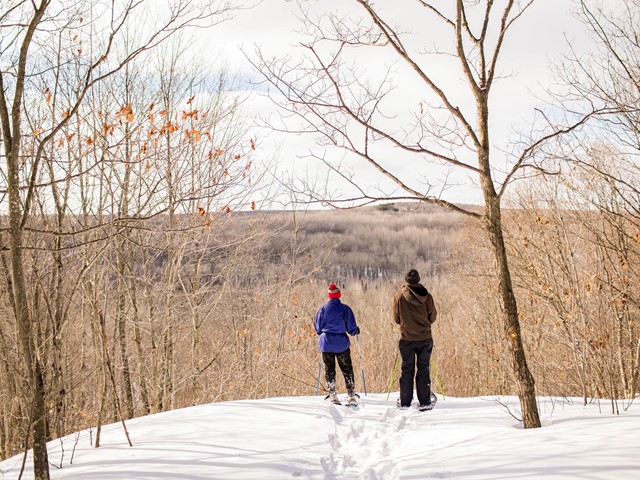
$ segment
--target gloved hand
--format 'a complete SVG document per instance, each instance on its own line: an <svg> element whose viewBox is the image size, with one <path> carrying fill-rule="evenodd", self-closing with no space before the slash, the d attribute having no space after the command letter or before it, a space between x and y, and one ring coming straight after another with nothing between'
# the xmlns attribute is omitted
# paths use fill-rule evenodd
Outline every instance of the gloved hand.
<svg viewBox="0 0 640 480"><path fill-rule="evenodd" d="M356 327L355 331L355 335L359 335L360 334L360 330L359 327Z"/></svg>

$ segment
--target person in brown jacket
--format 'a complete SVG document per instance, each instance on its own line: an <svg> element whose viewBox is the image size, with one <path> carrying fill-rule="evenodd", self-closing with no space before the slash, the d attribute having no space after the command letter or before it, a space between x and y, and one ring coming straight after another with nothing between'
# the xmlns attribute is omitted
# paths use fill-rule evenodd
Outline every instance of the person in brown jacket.
<svg viewBox="0 0 640 480"><path fill-rule="evenodd" d="M435 405L436 397L431 392L429 367L433 344L431 326L436 320L437 313L433 297L421 283L419 274L415 269L411 269L405 276L406 282L393 298L393 316L395 323L399 324L401 337L399 341L399 349L402 360L400 383L400 397L397 404L401 408L408 408L411 404L413 398L414 376L417 395L421 410L431 409Z"/></svg>

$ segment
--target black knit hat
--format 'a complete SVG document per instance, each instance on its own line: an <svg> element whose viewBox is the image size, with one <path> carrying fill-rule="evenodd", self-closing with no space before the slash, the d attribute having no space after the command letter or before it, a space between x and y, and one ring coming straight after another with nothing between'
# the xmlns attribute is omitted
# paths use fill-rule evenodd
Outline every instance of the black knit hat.
<svg viewBox="0 0 640 480"><path fill-rule="evenodd" d="M412 269L406 274L405 279L405 281L409 284L418 284L420 281L420 276L418 272L414 269Z"/></svg>

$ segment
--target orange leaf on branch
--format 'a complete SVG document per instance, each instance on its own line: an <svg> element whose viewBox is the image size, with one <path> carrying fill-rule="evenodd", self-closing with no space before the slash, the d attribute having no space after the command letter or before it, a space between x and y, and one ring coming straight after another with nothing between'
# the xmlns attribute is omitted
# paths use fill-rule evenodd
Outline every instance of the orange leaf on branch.
<svg viewBox="0 0 640 480"><path fill-rule="evenodd" d="M116 118L125 118L126 121L130 123L134 120L134 115L133 110L130 104L129 104L122 106L116 113Z"/></svg>
<svg viewBox="0 0 640 480"><path fill-rule="evenodd" d="M168 133L173 133L178 129L178 125L170 121L164 125L163 126L160 131L160 135L165 135Z"/></svg>
<svg viewBox="0 0 640 480"><path fill-rule="evenodd" d="M195 142L199 142L200 140L200 131L197 129L193 129L191 130L187 130L185 131L187 140L192 136Z"/></svg>
<svg viewBox="0 0 640 480"><path fill-rule="evenodd" d="M184 120L188 118L193 118L196 120L198 120L198 109L187 112L185 111L182 112L182 120Z"/></svg>

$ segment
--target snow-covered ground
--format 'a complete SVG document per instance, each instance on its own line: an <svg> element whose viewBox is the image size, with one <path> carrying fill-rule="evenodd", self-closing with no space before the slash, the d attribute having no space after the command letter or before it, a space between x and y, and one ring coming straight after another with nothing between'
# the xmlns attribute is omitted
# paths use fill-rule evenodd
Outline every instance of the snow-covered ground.
<svg viewBox="0 0 640 480"><path fill-rule="evenodd" d="M518 409L517 399L509 397L441 398L433 411L399 410L395 407L397 393L364 395L357 410L331 405L320 397L294 397L224 402L198 406L130 420L126 423L134 446L128 446L121 424L109 425L103 429L100 449L92 448L92 432L86 431L49 444L52 479L106 480L111 479L259 480L312 479L378 480L443 478L468 480L523 479L611 480L640 478L640 405L633 404L619 415L611 415L611 402L601 401L584 407L578 399L539 399L544 428L524 430L510 414ZM17 479L22 458L16 457L0 463L0 479ZM29 458L24 479L32 478Z"/></svg>

